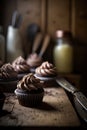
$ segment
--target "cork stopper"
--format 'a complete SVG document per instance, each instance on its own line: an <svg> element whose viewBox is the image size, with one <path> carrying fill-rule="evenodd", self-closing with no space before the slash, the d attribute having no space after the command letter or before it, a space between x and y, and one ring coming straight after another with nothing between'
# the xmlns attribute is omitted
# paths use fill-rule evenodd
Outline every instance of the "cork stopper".
<svg viewBox="0 0 87 130"><path fill-rule="evenodd" d="M66 30L57 30L56 33L56 37L61 38L63 37L68 38L72 38L72 35L70 31Z"/></svg>
<svg viewBox="0 0 87 130"><path fill-rule="evenodd" d="M57 30L56 33L56 37L60 38L63 37L63 30Z"/></svg>

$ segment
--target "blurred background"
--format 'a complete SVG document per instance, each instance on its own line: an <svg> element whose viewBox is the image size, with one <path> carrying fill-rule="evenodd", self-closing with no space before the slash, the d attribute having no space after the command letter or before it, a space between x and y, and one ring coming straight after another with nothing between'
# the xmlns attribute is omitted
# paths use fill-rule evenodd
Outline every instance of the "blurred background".
<svg viewBox="0 0 87 130"><path fill-rule="evenodd" d="M66 30L72 33L73 40L74 54L74 68L73 73L69 74L72 78L74 74L74 78L72 79L77 80L74 82L79 82L79 85L77 84L86 96L87 94L87 47L87 0L40 0L0 0L0 25L3 29L3 34L5 38L5 63L7 60L7 31L10 24L11 26L14 20L14 19L13 15L16 10L21 16L18 25L17 25L20 31L22 40L22 49L25 59L31 52L33 43L35 36L37 32L42 32L43 36L47 33L51 36L50 44L48 46L43 56L45 60L50 60L48 61L53 62L53 53L52 53L54 45L55 34L56 30L62 29L60 30ZM77 74L77 78L76 76Z"/></svg>

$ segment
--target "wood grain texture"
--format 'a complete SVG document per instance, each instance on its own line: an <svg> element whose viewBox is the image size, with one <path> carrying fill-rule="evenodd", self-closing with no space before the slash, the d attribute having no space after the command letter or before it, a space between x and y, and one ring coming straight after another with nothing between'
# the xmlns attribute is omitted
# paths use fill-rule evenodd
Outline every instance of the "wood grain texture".
<svg viewBox="0 0 87 130"><path fill-rule="evenodd" d="M47 4L46 0L42 0L41 3L41 28L43 33L44 31L44 34L47 30L46 31L47 27L46 29L47 19Z"/></svg>
<svg viewBox="0 0 87 130"><path fill-rule="evenodd" d="M59 88L45 88L45 93L42 104L36 108L25 107L20 105L15 95L13 94L11 95L7 94L7 99L6 97L5 103L3 109L11 113L4 116L0 117L0 126L49 126L66 127L76 127L80 126L79 118L78 118L74 109L72 106L72 105L65 92L62 88L58 87Z"/></svg>
<svg viewBox="0 0 87 130"><path fill-rule="evenodd" d="M59 1L61 0L55 0L55 3L54 0L48 0L48 8L47 23L47 28L48 32L51 32L49 33L54 34L57 29L69 30L70 28L69 27L70 24L69 21L70 23L69 19L70 21L69 15L70 17L69 12L70 14L69 7L69 0L66 0L66 2L63 0Z"/></svg>

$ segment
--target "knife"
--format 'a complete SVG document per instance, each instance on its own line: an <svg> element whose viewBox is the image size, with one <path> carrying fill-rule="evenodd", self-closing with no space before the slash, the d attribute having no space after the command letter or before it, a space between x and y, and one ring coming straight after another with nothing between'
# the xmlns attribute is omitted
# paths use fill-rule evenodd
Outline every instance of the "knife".
<svg viewBox="0 0 87 130"><path fill-rule="evenodd" d="M64 78L60 77L58 77L57 79L56 77L56 82L62 87L69 92L72 93L73 97L74 95L74 99L76 107L79 106L82 106L78 109L80 109L79 111L77 108L78 112L82 110L82 107L85 111L85 112L87 118L87 100L86 96L79 90L70 83ZM86 117L85 121L87 121L87 119ZM81 117L81 112L80 115ZM78 104L79 104L80 105L78 105Z"/></svg>
<svg viewBox="0 0 87 130"><path fill-rule="evenodd" d="M87 123L87 112L78 101L74 96L74 104L77 112L83 120Z"/></svg>

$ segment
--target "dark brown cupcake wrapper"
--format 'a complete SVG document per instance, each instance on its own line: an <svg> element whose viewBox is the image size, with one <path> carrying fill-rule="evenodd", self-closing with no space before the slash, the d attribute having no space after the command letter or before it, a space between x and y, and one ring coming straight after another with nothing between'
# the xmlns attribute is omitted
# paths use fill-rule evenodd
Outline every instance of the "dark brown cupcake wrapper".
<svg viewBox="0 0 87 130"><path fill-rule="evenodd" d="M14 78L0 78L0 82L7 82L5 83L9 82L13 82L19 79L18 78L18 77Z"/></svg>
<svg viewBox="0 0 87 130"><path fill-rule="evenodd" d="M44 93L44 92L36 94L29 94L25 93L24 95L24 93L20 93L16 90L14 91L18 99L20 105L27 106L35 106L39 105L42 101Z"/></svg>
<svg viewBox="0 0 87 130"><path fill-rule="evenodd" d="M11 92L12 94L17 87L18 79L17 81L13 81L9 82L5 83L7 82L0 82L0 91L5 92L9 92L10 93Z"/></svg>

